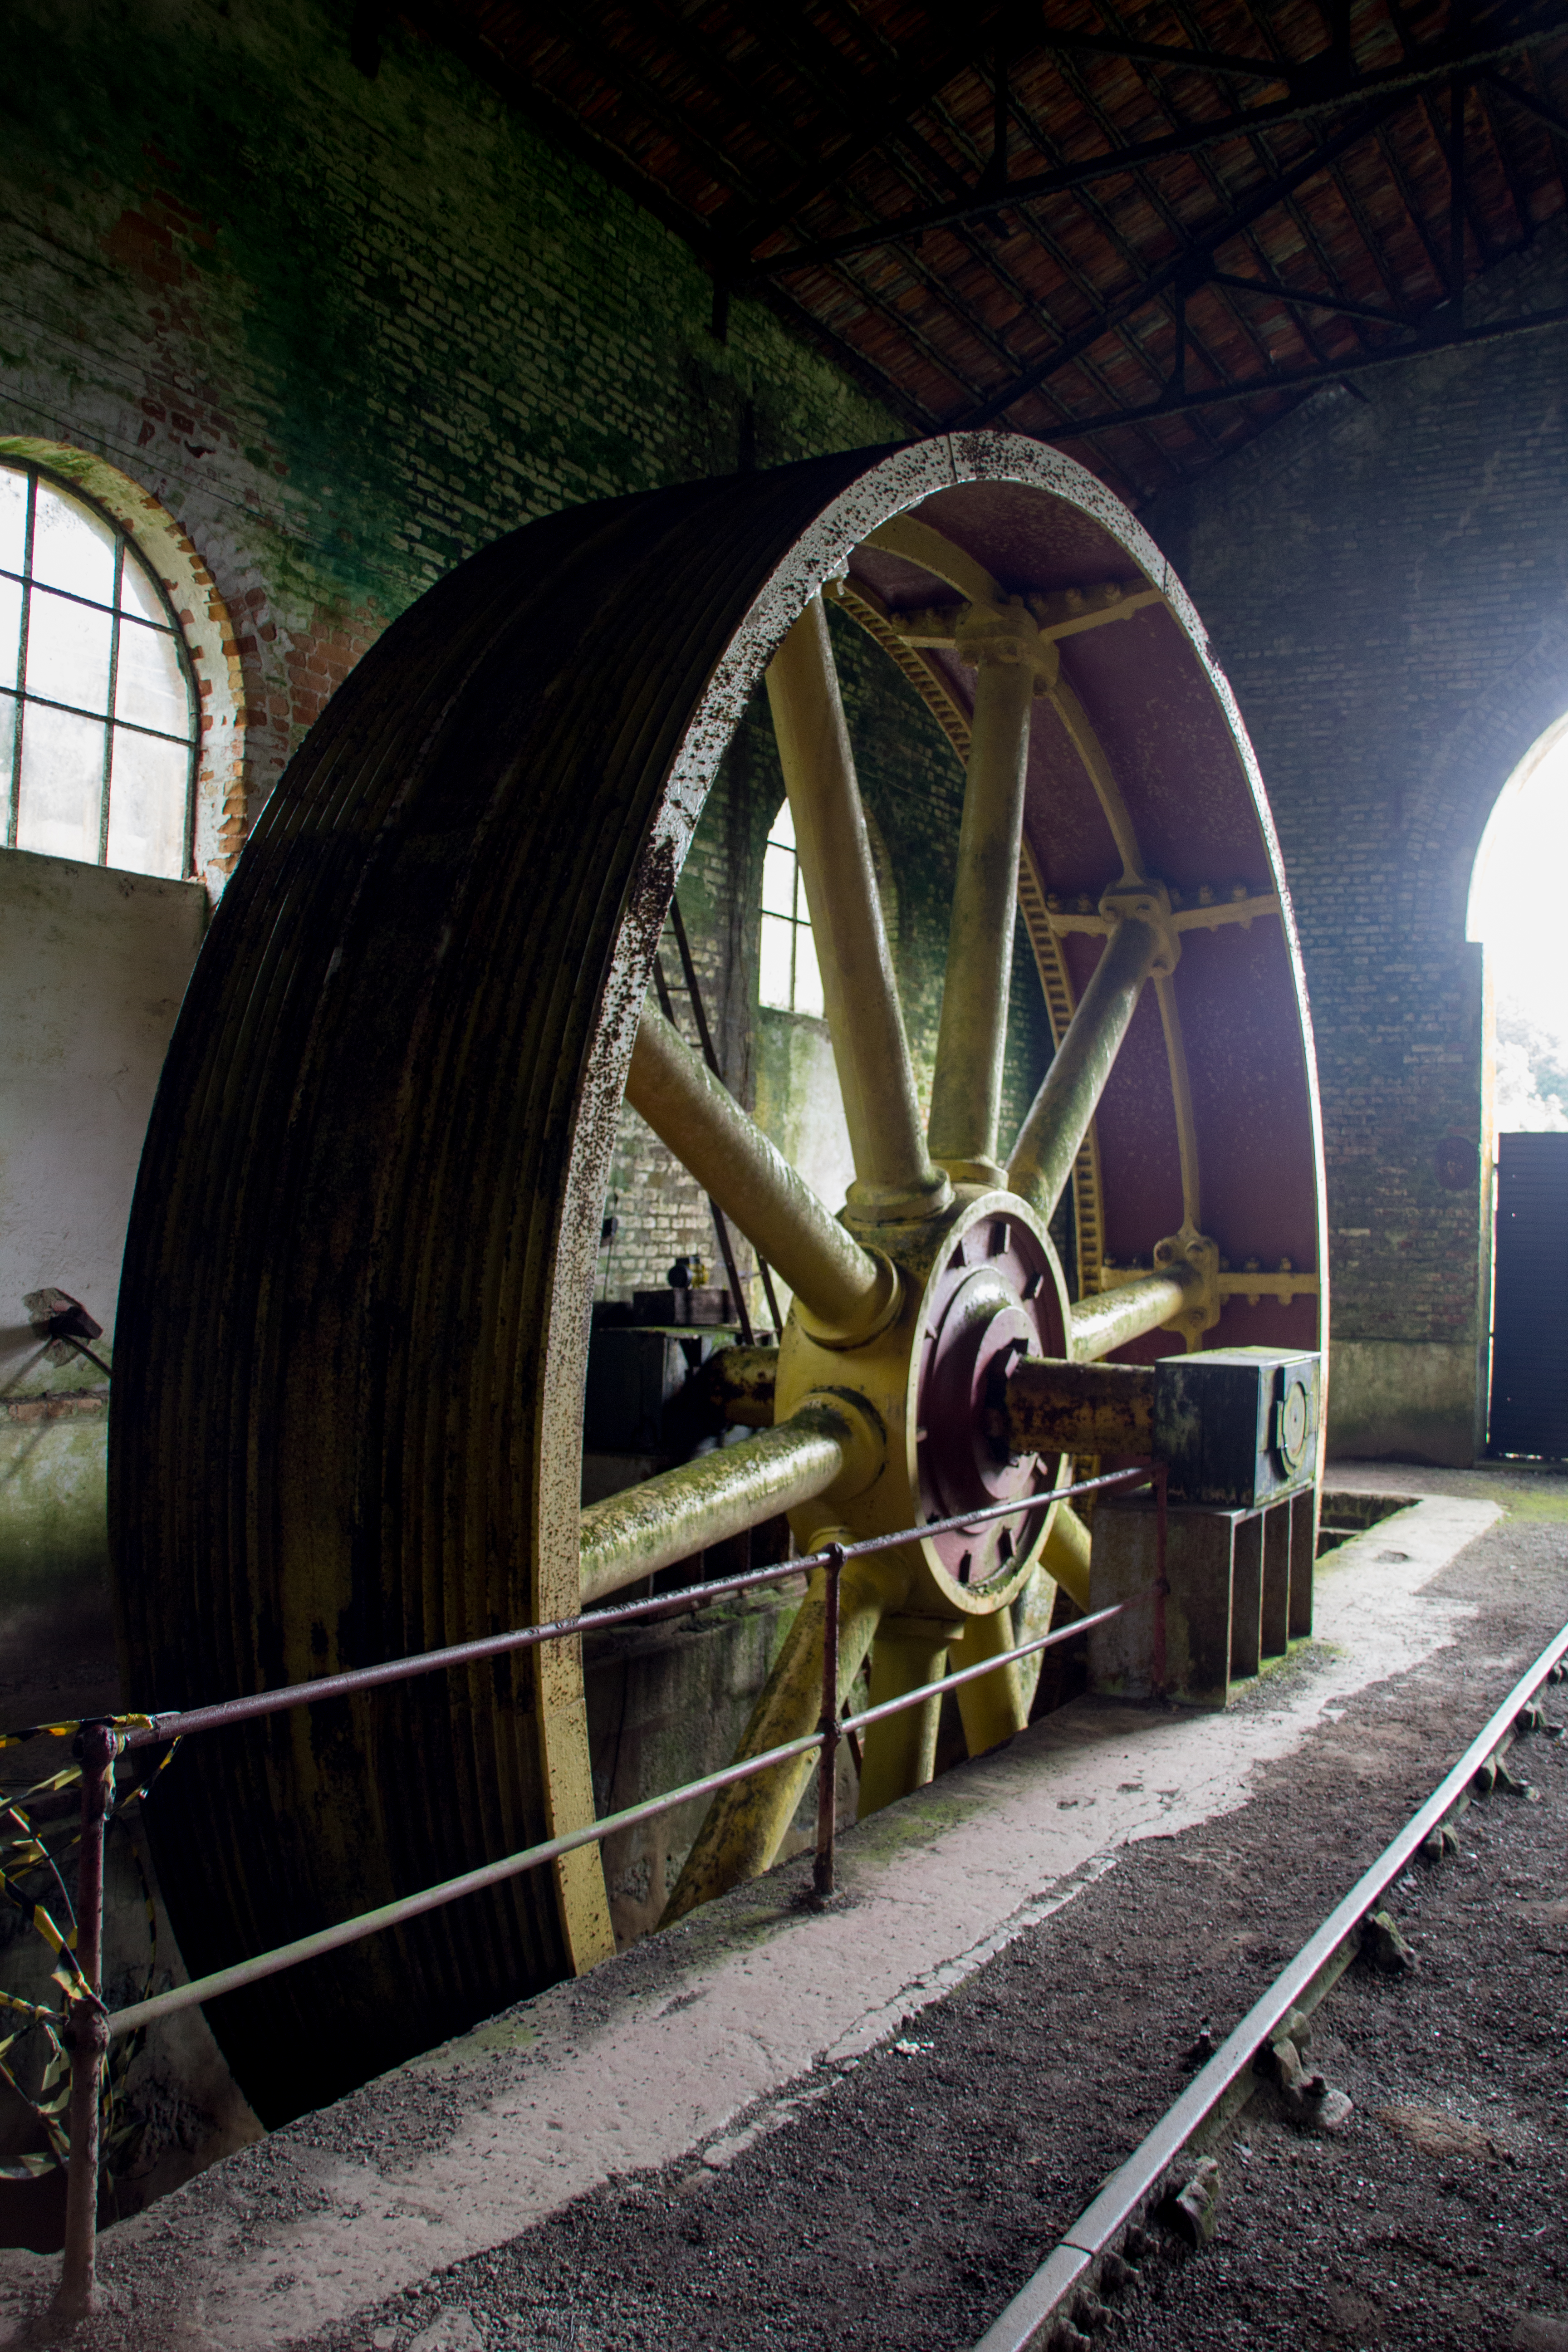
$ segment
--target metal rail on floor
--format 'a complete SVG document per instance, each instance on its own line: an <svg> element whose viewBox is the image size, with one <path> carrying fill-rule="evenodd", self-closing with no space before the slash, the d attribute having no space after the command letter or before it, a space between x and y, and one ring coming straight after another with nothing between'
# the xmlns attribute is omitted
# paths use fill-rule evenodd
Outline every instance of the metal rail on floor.
<svg viewBox="0 0 1568 2352"><path fill-rule="evenodd" d="M1156 1613L1164 1591L1165 1474L1157 1464L1121 1470L885 1536L827 1548L805 1558L579 1615L199 1707L82 1723L76 1737L82 1774L77 1948L61 1958L75 1984L67 2004L65 2038L72 2054L66 2222L60 2285L49 2313L54 2325L75 2325L94 2309L101 2080L110 2042L183 2010L256 1982L556 1860L566 1853L816 1749L819 1758L813 1900L825 1904L835 1889L837 1744L846 1735L1043 1652L1120 1614L1124 1601L857 1714L841 1716L837 1690L840 1580L847 1562L921 1539L1109 1488L1152 1486L1156 1498ZM629 1808L116 2011L108 2011L100 1996L104 1836L113 1804L115 1759L120 1753L517 1651L708 1604L819 1569L826 1580L821 1715L816 1730Z"/></svg>
<svg viewBox="0 0 1568 2352"><path fill-rule="evenodd" d="M975 2346L973 2352L1037 2352L1117 2235L1138 2217L1175 2158L1242 2083L1291 2011L1314 2007L1356 1956L1362 1922L1470 1786L1481 1767L1504 1742L1521 1711L1568 1651L1566 1624L1521 1676L1443 1780L1271 1984L1137 2148L1108 2179L1044 2262Z"/></svg>

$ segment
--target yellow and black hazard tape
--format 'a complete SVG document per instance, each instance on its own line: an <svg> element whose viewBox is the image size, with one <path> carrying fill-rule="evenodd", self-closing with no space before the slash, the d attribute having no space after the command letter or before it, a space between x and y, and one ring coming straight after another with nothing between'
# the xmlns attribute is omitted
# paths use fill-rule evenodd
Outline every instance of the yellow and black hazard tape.
<svg viewBox="0 0 1568 2352"><path fill-rule="evenodd" d="M116 1716L99 1717L38 1724L11 1731L0 1732L0 1748L23 1745L41 1738L73 1738L90 1722L105 1723L110 1728L120 1732L154 1728L155 1718L146 1714L133 1713Z"/></svg>
<svg viewBox="0 0 1568 2352"><path fill-rule="evenodd" d="M0 2007L21 2021L0 2042L0 2082L11 2090L42 2127L48 2148L0 2164L0 2180L34 2180L68 2163L69 2143L68 2127L71 2057L60 2036L67 2014L0 1990ZM58 1852L50 1849L28 1815L37 1800L58 1795L80 1781L82 1767L77 1761L7 1799L0 1797L0 1824L12 1826L9 1837L0 1826L0 1895L16 1907L56 1957L50 1978L68 2001L94 1998L76 1958L77 1923L63 1932L47 1905L36 1899L21 1882L25 1874L43 1869L50 1874L70 1914L70 1897L58 1864L80 1841L79 1826L74 1826ZM106 2164L138 2136L142 2126L124 2113L125 2083L130 2065L145 2039L144 2032L116 2038L103 2068L100 2094L100 2151ZM7 2060L16 2043L35 2029L44 2034L48 2051L37 2095L26 2090ZM149 1960L141 1999L151 1996L157 1971L157 1919L153 1893L133 1838L129 1846L140 1885L149 1938ZM146 1780L124 1794L110 1818L122 1819L131 1803L144 1798L180 1745L176 1738ZM0 1746L16 1746L46 1734L69 1738L83 1727L77 1722L36 1727L0 1737ZM150 1727L148 1716L127 1716L110 1719L115 1729Z"/></svg>

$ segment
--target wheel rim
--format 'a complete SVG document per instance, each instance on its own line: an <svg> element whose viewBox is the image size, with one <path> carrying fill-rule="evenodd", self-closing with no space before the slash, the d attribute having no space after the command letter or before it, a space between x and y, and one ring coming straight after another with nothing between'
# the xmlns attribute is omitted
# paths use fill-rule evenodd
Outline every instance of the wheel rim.
<svg viewBox="0 0 1568 2352"><path fill-rule="evenodd" d="M1034 444L987 434L637 499L549 519L462 566L388 633L340 692L260 820L197 964L152 1123L128 1242L110 1488L115 1585L129 1688L168 1707L573 1612L586 1316L609 1154L658 937L702 801L742 708L827 582L885 633L904 592L954 567L919 539L867 551L870 535L916 507L950 546L1020 590L1164 578L1155 551L1091 477ZM159 1869L187 1964L202 1971L591 1816L580 1658L574 1644L238 1731L163 1786L154 1832ZM241 2082L269 2122L301 2109L611 1948L602 1876L595 1853L215 2007L213 2019ZM1215 1160L1252 1234L1268 1191L1286 1204L1270 1229L1305 1277L1322 1265L1315 1107L1294 942L1278 917L1263 918L1249 1033L1193 1064L1156 1150L1149 1143L1150 992L1071 1153L1081 1274L1092 1269L1097 1211L1112 1256L1201 1234L1196 1137L1210 1105L1268 1089L1269 1126ZM1159 808L1171 777L1138 752L1108 803L1059 692L1036 711L1016 879L1057 1017L1091 982L1094 930L1064 929L1047 895L1090 890L1102 929L1110 847ZM986 1068L942 1106L952 1205L903 1104L872 1101L864 1131L885 1141L845 1220L879 1263L952 1262L939 1246L1010 1217L1038 1256L1048 1203L991 1201ZM1272 839L1244 740L1179 595L1152 607L1189 760L1206 764L1205 839L1272 882ZM927 1671L960 1619L965 1650L996 1639L1044 1535L1039 1512L1022 1513L1005 1574L867 1600L874 1685ZM857 1368L805 1300L780 1360L778 1404L786 1420L821 1395L829 1355L842 1413L858 1414ZM1154 1047L1194 1031L1224 1037L1235 966L1205 956L1196 989L1155 978ZM1106 712L1151 696L1102 655L1126 624L1092 630L1065 664L1086 730L1116 737ZM891 625L892 652L931 703L970 726L964 667ZM1314 1291L1251 1310L1233 1283L1219 1336L1316 1338ZM913 1340L900 1358L908 1476L920 1497L962 1476L921 1440ZM836 1481L795 1506L796 1530L855 1521L856 1428ZM1179 827L1164 822L1120 860L1191 878ZM1021 1336L994 1276L978 1349ZM707 1843L732 1878L748 1854L720 1822ZM892 1792L924 1769L920 1744L887 1760ZM961 1350L935 1349L941 1381L962 1385ZM768 1246L720 1183L710 1187L743 1233ZM1014 821L1003 777L989 833ZM1173 1164L1184 1218L1164 1215ZM1058 803L1045 841L1033 795Z"/></svg>

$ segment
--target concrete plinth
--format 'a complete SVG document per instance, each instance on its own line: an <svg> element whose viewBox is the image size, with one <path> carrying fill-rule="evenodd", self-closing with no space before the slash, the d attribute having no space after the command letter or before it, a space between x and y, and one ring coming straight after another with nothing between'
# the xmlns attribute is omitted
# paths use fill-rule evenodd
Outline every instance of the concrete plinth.
<svg viewBox="0 0 1568 2352"><path fill-rule="evenodd" d="M1256 1676L1266 1659L1285 1654L1290 1642L1311 1633L1315 1497L1310 1488L1250 1513L1174 1505L1167 1511L1166 1592L1157 1592L1156 1509L1148 1493L1101 1497L1096 1507L1090 1570L1090 1613L1121 1603L1122 1614L1089 1633L1089 1686L1101 1695L1140 1700L1159 1695L1192 1707L1224 1708L1233 1682Z"/></svg>

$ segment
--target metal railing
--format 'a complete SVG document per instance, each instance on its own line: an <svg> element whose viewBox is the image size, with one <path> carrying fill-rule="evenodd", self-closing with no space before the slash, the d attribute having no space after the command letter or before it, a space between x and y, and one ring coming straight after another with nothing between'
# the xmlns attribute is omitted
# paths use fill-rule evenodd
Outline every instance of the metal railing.
<svg viewBox="0 0 1568 2352"><path fill-rule="evenodd" d="M837 1748L841 1738L1075 1637L1122 1612L1126 1601L875 1706L841 1716L837 1692L840 1580L847 1562L920 1539L1110 1488L1152 1486L1156 1511L1155 1649L1163 1648L1166 1505L1164 1467L1144 1465L849 1545L834 1544L803 1558L577 1615L200 1707L83 1722L76 1736L82 1773L77 1933L64 2038L72 2054L66 2219L60 2284L49 2313L52 2322L74 2324L94 2309L101 2076L110 2042L183 2010L256 1982L482 1890L816 1749L819 1756L812 1901L820 1907L834 1895L836 1865ZM114 1802L114 1762L120 1753L553 1642L667 1615L781 1582L819 1568L826 1580L821 1717L816 1730L580 1827L166 1991L110 2012L101 1999L104 1839Z"/></svg>

